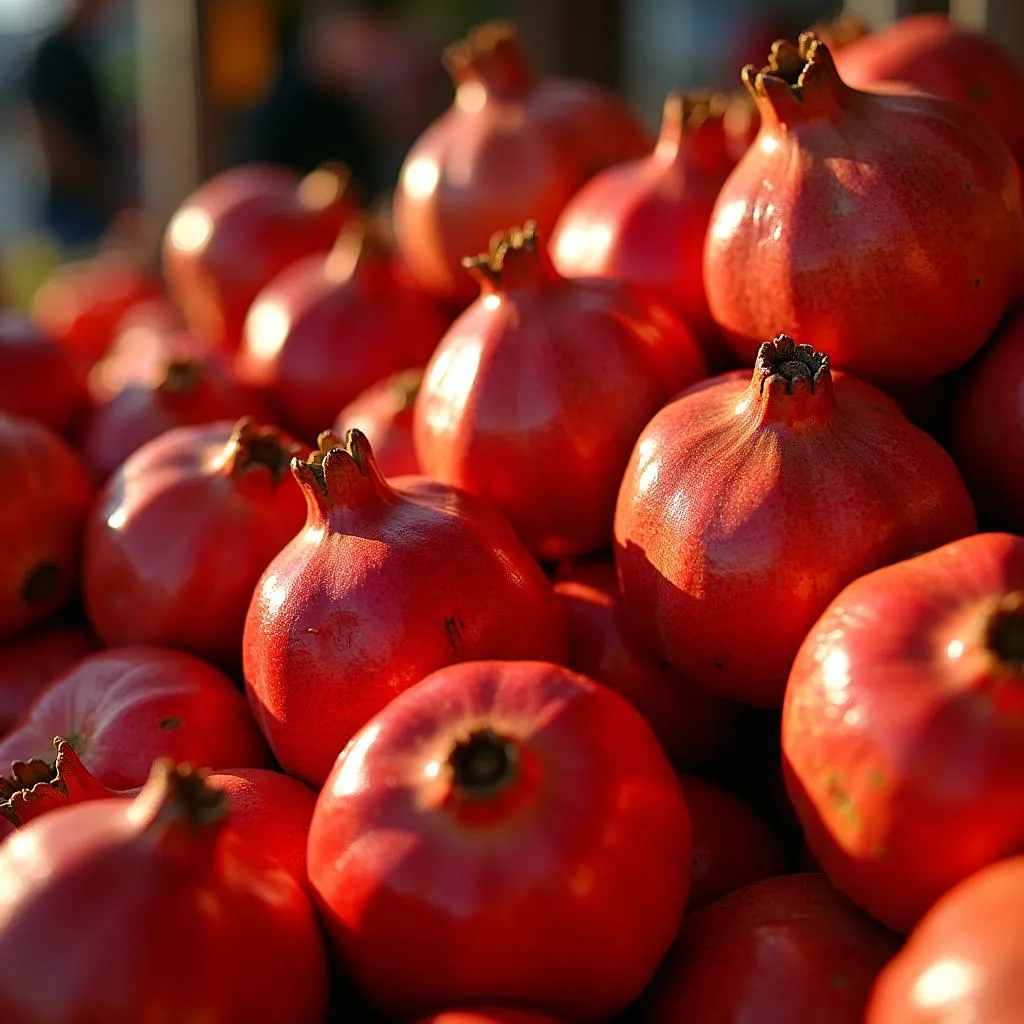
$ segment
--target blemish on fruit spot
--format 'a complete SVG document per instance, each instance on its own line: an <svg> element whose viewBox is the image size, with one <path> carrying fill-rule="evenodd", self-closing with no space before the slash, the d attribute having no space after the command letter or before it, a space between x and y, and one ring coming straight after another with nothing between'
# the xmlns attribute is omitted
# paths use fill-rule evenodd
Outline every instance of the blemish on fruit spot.
<svg viewBox="0 0 1024 1024"><path fill-rule="evenodd" d="M164 730L170 730L179 728L183 723L179 718L173 717L166 717L160 720L159 727Z"/></svg>
<svg viewBox="0 0 1024 1024"><path fill-rule="evenodd" d="M445 630L447 634L449 643L454 652L458 652L464 641L463 633L464 629L464 622L460 617L452 615L445 619Z"/></svg>

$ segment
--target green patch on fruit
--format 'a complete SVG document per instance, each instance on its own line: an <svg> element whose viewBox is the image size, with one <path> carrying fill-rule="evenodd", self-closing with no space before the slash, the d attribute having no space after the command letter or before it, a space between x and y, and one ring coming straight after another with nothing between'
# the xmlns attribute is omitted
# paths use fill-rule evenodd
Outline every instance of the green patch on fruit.
<svg viewBox="0 0 1024 1024"><path fill-rule="evenodd" d="M832 770L826 776L826 783L829 797L837 813L848 822L853 829L860 830L863 826L863 820L852 799L841 781L838 771Z"/></svg>

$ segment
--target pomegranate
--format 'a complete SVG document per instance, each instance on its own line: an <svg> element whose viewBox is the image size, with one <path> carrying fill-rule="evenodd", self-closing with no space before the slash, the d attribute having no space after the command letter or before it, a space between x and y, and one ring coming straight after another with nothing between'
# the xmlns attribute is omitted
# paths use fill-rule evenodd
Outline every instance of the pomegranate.
<svg viewBox="0 0 1024 1024"><path fill-rule="evenodd" d="M421 470L415 454L413 438L413 413L415 400L422 382L423 372L419 367L401 371L373 385L348 404L337 416L334 427L335 433L342 437L348 429L357 429L366 435L372 445L379 469L386 477L419 474Z"/></svg>
<svg viewBox="0 0 1024 1024"><path fill-rule="evenodd" d="M705 759L719 747L732 721L731 707L720 699L686 684L680 677L639 650L626 629L614 566L608 559L596 562L563 566L554 574L554 592L564 610L569 640L569 667L608 686L626 698L648 721L669 757L676 763L694 763Z"/></svg>
<svg viewBox="0 0 1024 1024"><path fill-rule="evenodd" d="M159 760L136 800L94 800L46 814L0 846L0 869L5 881L0 899L0 1019L8 1021L102 1021L106 1024L133 1024L140 1021L256 1021L277 1024L327 1019L328 977L325 952L309 899L288 873L232 829L227 798L189 768ZM94 925L87 941L81 936L83 921Z"/></svg>
<svg viewBox="0 0 1024 1024"><path fill-rule="evenodd" d="M4 480L0 508L0 639L43 620L71 599L77 583L81 533L93 494L88 474L72 450L58 435L37 421L0 413L0 479Z"/></svg>
<svg viewBox="0 0 1024 1024"><path fill-rule="evenodd" d="M259 290L289 265L310 253L327 252L356 208L347 169L336 165L324 166L303 178L283 167L255 164L225 170L202 184L185 200L169 222L164 239L163 264L169 290L181 306L189 327L218 345L233 349L241 342L245 317Z"/></svg>
<svg viewBox="0 0 1024 1024"><path fill-rule="evenodd" d="M530 1010L516 1009L508 1007L472 1007L456 1010L443 1011L420 1019L416 1024L560 1024L554 1018Z"/></svg>
<svg viewBox="0 0 1024 1024"><path fill-rule="evenodd" d="M787 690L782 735L787 786L812 851L836 885L864 909L895 930L906 931L953 885L993 860L1018 852L1024 845L1024 751L1020 742L1021 696L1024 679L1024 537L982 533L862 577L840 593L811 630L794 663Z"/></svg>
<svg viewBox="0 0 1024 1024"><path fill-rule="evenodd" d="M241 694L231 681L215 668L189 654L152 647L123 647L86 656L42 691L13 730L0 740L0 766L37 759L52 763L53 737L66 737L100 784L114 790L126 790L142 785L155 758L168 757L215 769L239 767L269 767L270 759Z"/></svg>
<svg viewBox="0 0 1024 1024"><path fill-rule="evenodd" d="M574 1021L605 1021L627 1005L646 985L675 934L686 900L691 839L688 812L677 780L647 723L616 693L566 669L543 663L474 662L442 669L400 695L366 725L341 755L319 797L310 829L308 871L321 916L344 968L375 1006L390 1017L407 1020L448 1007L486 1002L511 1003Z"/></svg>
<svg viewBox="0 0 1024 1024"><path fill-rule="evenodd" d="M528 63L514 25L507 22L490 22L474 30L464 41L446 48L444 61L456 87L454 105L425 131L407 155L395 194L394 221L398 242L409 270L426 292L462 306L473 298L472 285L460 268L463 256L483 251L492 235L529 218L536 220L546 238L567 201L588 178L614 163L640 157L650 146L645 130L615 96L593 83L555 78L538 78Z"/></svg>
<svg viewBox="0 0 1024 1024"><path fill-rule="evenodd" d="M893 401L873 386L831 369L829 356L782 335L761 346L752 378L740 370L690 388L656 415L640 437L621 486L615 524L615 556L630 627L653 655L665 659L688 681L717 694L768 707L780 707L790 666L807 631L841 587L870 570L974 532L976 524L971 500L951 459L937 443L906 420ZM794 537L814 538L794 554Z"/></svg>
<svg viewBox="0 0 1024 1024"><path fill-rule="evenodd" d="M718 196L705 247L705 282L711 313L739 357L752 360L762 339L781 330L796 337L811 337L831 355L835 366L878 382L930 380L967 362L987 339L1024 284L1024 221L1019 170L1001 139L958 107L943 100L906 92L883 94L859 92L841 81L828 48L807 32L797 46L778 40L764 69L744 68L743 80L758 104L762 120L758 139L733 171Z"/></svg>
<svg viewBox="0 0 1024 1024"><path fill-rule="evenodd" d="M273 427L246 420L172 429L142 446L115 472L101 492L86 524L82 586L86 610L97 633L107 646L142 644L180 648L232 669L239 664L244 623L254 587L273 557L301 530L305 522L305 499L290 477L290 460L308 451Z"/></svg>
<svg viewBox="0 0 1024 1024"><path fill-rule="evenodd" d="M434 670L456 662L493 657L565 661L565 631L549 583L505 521L487 503L426 477L383 478L366 437L353 429L343 442L325 433L309 461L293 460L292 470L309 504L306 528L271 562L256 588L245 625L243 664L249 702L280 764L290 773L319 788L344 744L393 697Z"/></svg>
<svg viewBox="0 0 1024 1024"><path fill-rule="evenodd" d="M276 417L299 437L313 439L332 424L339 410L366 389L396 371L422 365L430 357L447 326L447 315L418 289L407 284L397 270L391 247L383 231L370 220L349 226L328 255L311 255L287 268L259 293L249 313L237 367L242 379L266 392Z"/></svg>
<svg viewBox="0 0 1024 1024"><path fill-rule="evenodd" d="M565 279L553 269L532 222L495 240L490 253L467 263L482 286L480 298L454 323L427 366L414 413L414 438L418 459L426 474L490 499L503 511L533 554L554 560L604 550L610 546L616 490L633 442L651 415L678 389L703 377L707 365L689 332L666 303L632 286L601 279Z"/></svg>
<svg viewBox="0 0 1024 1024"><path fill-rule="evenodd" d="M729 118L730 106L747 103L724 94L672 93L666 99L659 138L653 151L644 158L608 168L590 180L565 207L555 227L550 246L555 267L565 276L613 278L653 287L677 308L685 322L693 330L714 370L730 368L736 363L711 318L704 289L702 263L705 236L718 192L735 164L746 141L730 137L730 131L746 129L747 119Z"/></svg>

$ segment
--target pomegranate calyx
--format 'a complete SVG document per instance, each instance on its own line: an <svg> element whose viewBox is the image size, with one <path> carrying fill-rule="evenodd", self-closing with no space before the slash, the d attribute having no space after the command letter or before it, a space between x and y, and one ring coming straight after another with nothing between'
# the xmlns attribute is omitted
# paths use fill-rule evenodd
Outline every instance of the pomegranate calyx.
<svg viewBox="0 0 1024 1024"><path fill-rule="evenodd" d="M1018 675L1024 673L1024 591L1014 591L998 599L985 624L984 640L985 646L1007 673Z"/></svg>
<svg viewBox="0 0 1024 1024"><path fill-rule="evenodd" d="M796 387L806 386L813 395L825 377L830 376L829 358L827 354L815 352L812 346L807 344L798 344L789 336L781 334L774 339L761 345L757 358L755 375L759 380L759 389L762 394L773 381L780 381L787 394L792 394Z"/></svg>
<svg viewBox="0 0 1024 1024"><path fill-rule="evenodd" d="M515 744L488 727L474 730L454 744L446 762L446 767L453 785L463 796L474 799L483 799L491 796L511 783L517 777L519 769L519 751Z"/></svg>
<svg viewBox="0 0 1024 1024"><path fill-rule="evenodd" d="M293 474L306 494L311 514L327 515L335 510L352 510L382 501L391 503L397 496L380 471L367 436L357 429L349 429L343 443L333 432L325 431L318 436L318 448L305 460L293 458L291 464Z"/></svg>
<svg viewBox="0 0 1024 1024"><path fill-rule="evenodd" d="M473 257L464 257L461 264L473 276L485 292L504 292L523 287L540 286L546 282L560 279L545 248L540 242L535 221L528 221L521 227L497 233L490 240L489 252Z"/></svg>
<svg viewBox="0 0 1024 1024"><path fill-rule="evenodd" d="M175 764L167 758L161 758L154 762L145 785L131 807L130 814L146 826L160 832L182 826L190 833L200 832L221 824L228 816L228 803L224 792L209 785L206 781L209 769L197 769L188 764Z"/></svg>
<svg viewBox="0 0 1024 1024"><path fill-rule="evenodd" d="M163 378L157 386L157 390L163 395L174 395L187 394L195 390L201 382L203 375L203 366L201 360L184 356L176 356L169 360L164 370Z"/></svg>
<svg viewBox="0 0 1024 1024"><path fill-rule="evenodd" d="M460 92L467 86L483 87L487 93L505 99L521 99L529 93L534 83L534 75L524 52L516 25L513 21L497 19L487 22L475 28L463 39L446 47L442 55L443 64ZM478 107L479 100L474 96L467 106Z"/></svg>
<svg viewBox="0 0 1024 1024"><path fill-rule="evenodd" d="M341 161L329 161L322 164L304 176L298 185L297 196L299 203L310 212L323 211L346 202L356 203L355 184L349 167Z"/></svg>
<svg viewBox="0 0 1024 1024"><path fill-rule="evenodd" d="M254 467L262 467L268 470L275 485L281 481L290 467L292 459L302 455L304 447L297 442L288 440L277 426L258 424L253 417L244 417L236 423L233 433L226 446L221 465L225 473L234 479L239 479Z"/></svg>

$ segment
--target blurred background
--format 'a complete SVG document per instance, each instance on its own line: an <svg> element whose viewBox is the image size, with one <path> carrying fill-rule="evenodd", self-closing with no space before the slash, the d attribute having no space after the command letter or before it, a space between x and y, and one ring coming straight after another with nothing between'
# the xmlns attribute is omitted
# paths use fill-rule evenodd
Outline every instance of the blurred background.
<svg viewBox="0 0 1024 1024"><path fill-rule="evenodd" d="M653 127L668 89L698 86L735 87L743 63L762 63L771 41L842 13L842 0L0 0L0 278L11 301L23 304L47 271L60 260L90 252L120 209L142 206L159 226L198 181L242 161L271 160L305 171L330 158L347 162L367 196L388 192L410 143L451 101L451 85L439 59L442 47L489 17L511 17L518 23L530 54L541 71L590 78L615 88ZM844 6L876 25L912 11L942 9L995 33L1019 53L1024 49L1024 0L861 0Z"/></svg>

